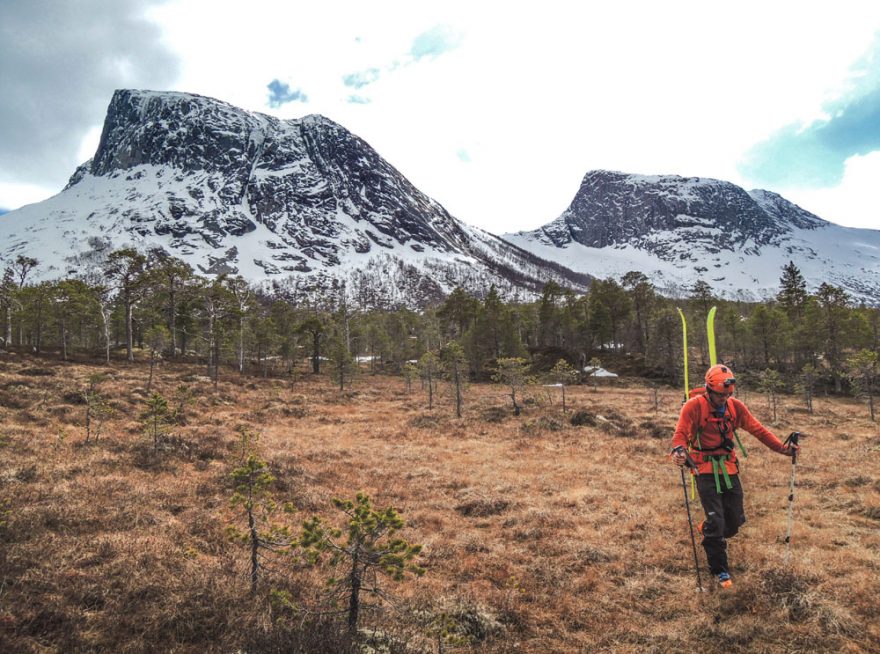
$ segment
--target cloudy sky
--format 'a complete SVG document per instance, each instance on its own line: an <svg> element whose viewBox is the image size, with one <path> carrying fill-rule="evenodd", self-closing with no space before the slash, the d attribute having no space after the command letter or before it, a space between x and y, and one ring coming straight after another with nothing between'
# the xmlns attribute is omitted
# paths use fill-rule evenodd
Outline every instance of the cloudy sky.
<svg viewBox="0 0 880 654"><path fill-rule="evenodd" d="M826 219L843 225L880 228L880 3L875 0L693 2L674 0L579 2L548 0L509 3L448 0L247 0L0 0L0 210L10 210L59 192L77 165L94 154L106 107L115 88L191 91L286 119L320 112L362 137L415 184L463 221L497 233L537 227L557 217L571 201L585 172L593 169L708 177L775 191Z"/></svg>

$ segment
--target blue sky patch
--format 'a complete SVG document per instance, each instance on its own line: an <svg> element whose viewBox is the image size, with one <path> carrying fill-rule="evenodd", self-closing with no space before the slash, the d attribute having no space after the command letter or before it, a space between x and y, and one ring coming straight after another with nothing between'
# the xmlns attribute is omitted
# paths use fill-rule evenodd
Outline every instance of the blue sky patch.
<svg viewBox="0 0 880 654"><path fill-rule="evenodd" d="M462 34L456 32L450 27L446 25L438 25L414 38L410 51L413 58L417 61L425 57L435 58L444 53L455 49L460 45L463 39Z"/></svg>
<svg viewBox="0 0 880 654"><path fill-rule="evenodd" d="M880 40L873 50L855 69L853 79L859 80L859 85L845 97L828 104L824 109L829 118L816 121L809 125L795 124L784 126L768 139L753 146L738 167L740 173L752 181L765 186L826 188L835 186L843 180L846 160L852 156L869 154L880 149L880 78L873 63L874 54L880 54Z"/></svg>
<svg viewBox="0 0 880 654"><path fill-rule="evenodd" d="M377 81L380 75L380 70L377 68L370 68L368 69L343 76L343 81L344 85L355 89L359 89L376 81Z"/></svg>
<svg viewBox="0 0 880 654"><path fill-rule="evenodd" d="M266 87L270 90L268 101L269 107L276 108L291 102L308 102L308 96L300 89L291 90L290 85L277 79L273 79Z"/></svg>

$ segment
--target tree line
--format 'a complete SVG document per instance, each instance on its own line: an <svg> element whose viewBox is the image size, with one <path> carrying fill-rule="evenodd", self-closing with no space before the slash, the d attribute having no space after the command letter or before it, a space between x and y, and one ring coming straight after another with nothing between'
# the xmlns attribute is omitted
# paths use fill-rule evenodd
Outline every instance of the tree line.
<svg viewBox="0 0 880 654"><path fill-rule="evenodd" d="M0 289L0 314L4 322L0 340L3 348L56 354L65 360L74 355L109 359L116 351L132 362L137 352L153 361L161 358L199 360L214 380L223 366L245 374L271 375L296 374L303 359L314 374L328 364L342 386L357 368L407 374L407 365L454 367L454 374L469 380L490 380L500 359L520 358L547 372L562 358L578 370L594 359L611 360L627 354L643 375L673 384L682 378L681 332L676 306L687 314L695 367L709 364L704 319L710 307L717 304L716 333L720 356L743 375L769 370L778 372L788 389L869 393L876 383L880 337L880 309L855 304L843 289L824 282L813 294L793 262L782 268L777 296L765 302L751 303L718 299L707 281L699 280L680 299L662 297L645 274L633 271L619 279L595 279L588 294L580 295L549 281L535 302L507 302L493 286L479 296L456 287L442 303L416 311L406 308L380 309L358 305L342 285L331 290L322 301L293 300L279 287L259 287L235 275L201 276L180 259L121 248L106 255L102 266L55 281L34 281L41 262L21 255L5 267ZM436 363L424 361L425 354L436 357Z"/></svg>

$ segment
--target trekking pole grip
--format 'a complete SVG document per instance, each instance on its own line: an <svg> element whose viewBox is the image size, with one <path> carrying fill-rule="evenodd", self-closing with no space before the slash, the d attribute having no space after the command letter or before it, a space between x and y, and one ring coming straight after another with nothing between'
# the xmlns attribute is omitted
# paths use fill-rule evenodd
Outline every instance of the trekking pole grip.
<svg viewBox="0 0 880 654"><path fill-rule="evenodd" d="M787 438L782 445L789 446L793 445L797 447L800 435L800 432L794 431ZM792 452L792 464L795 466L798 452L795 448Z"/></svg>

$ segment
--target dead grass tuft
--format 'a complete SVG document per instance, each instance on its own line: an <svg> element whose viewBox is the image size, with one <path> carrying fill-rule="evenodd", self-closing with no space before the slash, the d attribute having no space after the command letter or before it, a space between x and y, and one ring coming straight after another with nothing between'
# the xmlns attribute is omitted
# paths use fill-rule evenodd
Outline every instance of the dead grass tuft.
<svg viewBox="0 0 880 654"><path fill-rule="evenodd" d="M497 498L495 499L475 499L458 504L454 509L460 514L467 517L484 517L496 515L503 513L509 508L510 502L506 500Z"/></svg>

